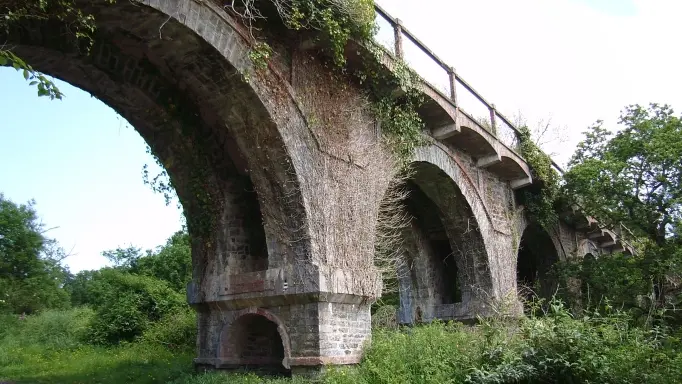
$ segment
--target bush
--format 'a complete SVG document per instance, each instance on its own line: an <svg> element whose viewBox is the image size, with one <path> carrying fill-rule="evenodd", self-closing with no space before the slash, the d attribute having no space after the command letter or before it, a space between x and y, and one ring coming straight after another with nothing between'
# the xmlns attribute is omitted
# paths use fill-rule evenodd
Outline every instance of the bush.
<svg viewBox="0 0 682 384"><path fill-rule="evenodd" d="M151 325L143 334L141 341L151 343L159 343L171 349L191 350L196 346L197 326L197 321L196 312L192 309L188 307L173 312L166 315L159 321Z"/></svg>
<svg viewBox="0 0 682 384"><path fill-rule="evenodd" d="M664 329L656 329L648 330L630 326L631 319L627 314L616 311L605 314L593 313L580 319L574 319L561 303L553 301L550 306L553 311L543 318L531 318L525 321L521 331L525 342L524 360L535 367L538 379L562 383L576 383L596 381L603 383L672 383L680 377L679 354L682 348L679 339L671 338Z"/></svg>
<svg viewBox="0 0 682 384"><path fill-rule="evenodd" d="M90 327L90 340L95 343L102 344L116 344L122 341L131 341L140 336L154 322L175 311L185 310L187 306L184 297L170 288L166 282L151 277L135 275L111 269L102 271L93 281L93 294L99 304L95 306L95 315Z"/></svg>

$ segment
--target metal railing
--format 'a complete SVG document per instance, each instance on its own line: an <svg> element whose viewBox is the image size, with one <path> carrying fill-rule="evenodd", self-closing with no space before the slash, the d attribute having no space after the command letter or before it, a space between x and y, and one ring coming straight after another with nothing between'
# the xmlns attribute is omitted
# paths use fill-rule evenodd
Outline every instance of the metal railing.
<svg viewBox="0 0 682 384"><path fill-rule="evenodd" d="M377 41L400 60L410 59L410 66L427 82L437 90L458 109L467 110L470 116L478 116L478 122L481 127L491 132L499 140L512 151L516 150L520 141L520 133L518 129L509 119L499 112L495 105L487 100L457 73L454 67L448 65L406 28L399 19L393 17L380 6L375 3L376 17L378 28ZM552 160L552 166L562 175L563 169ZM464 109L460 107L466 105Z"/></svg>
<svg viewBox="0 0 682 384"><path fill-rule="evenodd" d="M376 41L400 60L404 60L409 56L411 68L459 110L463 104L469 113L479 125L493 134L499 140L512 151L516 151L520 142L520 131L509 119L499 112L495 105L487 100L459 75L453 67L447 64L415 36L401 23L400 19L394 18L381 7L375 3L376 19L379 30ZM628 246L634 249L633 244L637 238L624 224L620 223L614 229L619 239ZM565 171L552 159L552 166L559 174L563 175Z"/></svg>

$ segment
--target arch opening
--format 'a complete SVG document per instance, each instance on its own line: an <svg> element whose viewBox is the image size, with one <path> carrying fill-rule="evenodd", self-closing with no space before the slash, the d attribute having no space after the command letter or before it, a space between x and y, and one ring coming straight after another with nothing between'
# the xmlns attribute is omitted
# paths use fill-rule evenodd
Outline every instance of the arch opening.
<svg viewBox="0 0 682 384"><path fill-rule="evenodd" d="M256 370L267 373L274 373L285 374L290 373L289 368L285 367L286 352L284 343L277 324L264 316L257 314L245 314L232 323L225 332L221 341L221 368L234 369L243 369Z"/></svg>
<svg viewBox="0 0 682 384"><path fill-rule="evenodd" d="M289 254L287 247L295 242L280 241L265 224L266 218L273 217L285 227L278 234L306 230L299 189L282 137L266 106L257 93L259 87L246 82L238 69L247 56L237 51L242 43L237 33L221 25L221 34L233 47L220 46L206 37L202 20L186 19L183 11L211 14L217 11L209 6L185 0L180 0L173 5L151 2L152 6L130 2L88 5L87 11L93 15L97 24L93 45L89 53L84 52L78 43L60 31L63 25L49 21L31 21L15 26L8 34L0 31L0 37L13 47L13 51L39 71L63 80L91 94L116 111L140 134L166 170L182 205L193 240L194 275L199 283L206 275L235 274L265 270L269 267L268 244L274 241L280 254Z"/></svg>
<svg viewBox="0 0 682 384"><path fill-rule="evenodd" d="M422 299L433 300L433 304L452 304L461 301L461 292L457 266L447 233L442 221L437 207L414 182L408 181L406 186L408 193L406 204L407 211L412 218L407 236L412 242L406 255L411 271L411 278L418 281L417 288L417 296Z"/></svg>
<svg viewBox="0 0 682 384"><path fill-rule="evenodd" d="M404 193L398 211L407 218L401 227L401 231L395 235L396 240L394 245L397 249L397 292L385 292L384 300L388 303L395 303L398 307L397 322L406 324L437 319L467 319L475 316L473 305L479 289L490 291L491 281L483 239L472 211L454 180L434 164L423 162L414 162L407 179L402 186Z"/></svg>
<svg viewBox="0 0 682 384"><path fill-rule="evenodd" d="M517 283L519 295L526 299L530 299L534 294L541 298L548 299L555 293L558 286L557 282L550 274L551 267L559 261L558 253L550 236L540 225L532 223L524 230L519 247L517 258Z"/></svg>

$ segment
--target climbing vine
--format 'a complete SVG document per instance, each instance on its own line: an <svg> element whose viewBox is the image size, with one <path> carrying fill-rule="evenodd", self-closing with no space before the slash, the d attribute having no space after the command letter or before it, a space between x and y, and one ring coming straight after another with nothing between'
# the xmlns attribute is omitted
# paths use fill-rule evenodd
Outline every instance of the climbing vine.
<svg viewBox="0 0 682 384"><path fill-rule="evenodd" d="M372 111L380 122L383 139L398 160L398 164L404 167L409 161L415 148L423 143L422 129L424 125L416 110L423 101L423 97L415 88L419 77L403 62L398 60L391 70L385 67L382 60L386 52L372 40L377 28L375 23L374 0L270 0L287 28L295 31L312 30L317 32L314 37L323 51L327 52L338 73L342 75L354 75L367 89ZM259 41L252 46L249 57L257 71L267 68L267 63L272 54L272 50L266 42ZM227 6L250 23L264 16L251 0L242 0L240 4ZM361 57L361 65L350 72L346 65L346 47L351 39L363 47L358 53Z"/></svg>
<svg viewBox="0 0 682 384"><path fill-rule="evenodd" d="M540 149L531 138L530 130L525 126L519 128L519 149L520 153L530 167L534 181L532 186L522 191L521 199L531 220L539 223L546 228L551 228L555 226L558 221L558 216L556 212L555 205L559 196L559 184L560 176L552 167L552 159Z"/></svg>
<svg viewBox="0 0 682 384"><path fill-rule="evenodd" d="M424 144L424 137L422 133L424 124L416 109L424 102L423 95L414 87L418 82L418 75L402 61L397 62L390 72L381 63L381 57L384 53L383 49L372 42L370 53L373 57L363 59L364 66L356 71L361 83L366 85L373 101L373 109L377 119L381 122L382 137L391 149L398 160L401 167L405 167L409 162L416 147ZM396 92L402 95L396 97Z"/></svg>
<svg viewBox="0 0 682 384"><path fill-rule="evenodd" d="M249 58L254 66L256 70L263 70L267 68L269 60L272 54L272 49L267 43L263 42L256 42L248 53Z"/></svg>
<svg viewBox="0 0 682 384"><path fill-rule="evenodd" d="M347 42L351 39L363 42L370 41L375 30L374 17L374 0L291 0L290 5L291 10L288 14L280 12L286 25L292 30L313 29L322 33L316 38L328 42L334 62L337 66L342 66L346 63L345 50Z"/></svg>

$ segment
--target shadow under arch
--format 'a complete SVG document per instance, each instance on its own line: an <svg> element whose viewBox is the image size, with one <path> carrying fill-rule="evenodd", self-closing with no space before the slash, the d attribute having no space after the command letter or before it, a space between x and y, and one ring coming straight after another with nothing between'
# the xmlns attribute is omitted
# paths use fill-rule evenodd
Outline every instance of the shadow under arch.
<svg viewBox="0 0 682 384"><path fill-rule="evenodd" d="M0 33L0 38L37 70L65 81L97 97L130 122L141 135L164 166L183 206L192 238L195 284L192 294L195 302L203 300L206 290L200 285L205 276L220 273L230 267L236 272L263 269L262 265L245 266L235 265L229 261L234 235L227 234L235 209L243 199L255 201L244 218L263 216L253 226L261 226L257 247L267 260L265 264L283 264L282 255L308 254L306 218L295 165L289 153L286 137L273 117L271 103L266 102L265 86L256 81L246 82L241 73L249 70L248 41L219 6L187 0L173 1L121 1L116 3L76 1L95 17L97 26L92 49L86 55L76 42L63 33L63 24L52 21L30 21L13 27L9 34Z"/></svg>
<svg viewBox="0 0 682 384"><path fill-rule="evenodd" d="M270 373L290 373L291 347L291 342L284 323L276 316L267 310L259 308L247 308L234 314L232 320L225 323L220 334L216 367L232 369L254 368L264 370Z"/></svg>
<svg viewBox="0 0 682 384"><path fill-rule="evenodd" d="M529 299L534 294L541 298L548 299L555 293L558 286L557 282L550 275L550 271L553 265L559 262L560 258L553 240L547 231L540 225L536 223L529 223L523 231L519 244L516 264L517 278L517 284L519 295Z"/></svg>
<svg viewBox="0 0 682 384"><path fill-rule="evenodd" d="M404 206L411 221L401 236L404 247L403 257L405 261L398 272L398 295L400 299L399 320L402 324L435 319L471 319L483 313L484 302L493 295L493 283L488 261L488 255L478 219L458 183L437 164L417 155L415 160L410 164L409 179L405 185L407 196Z"/></svg>

